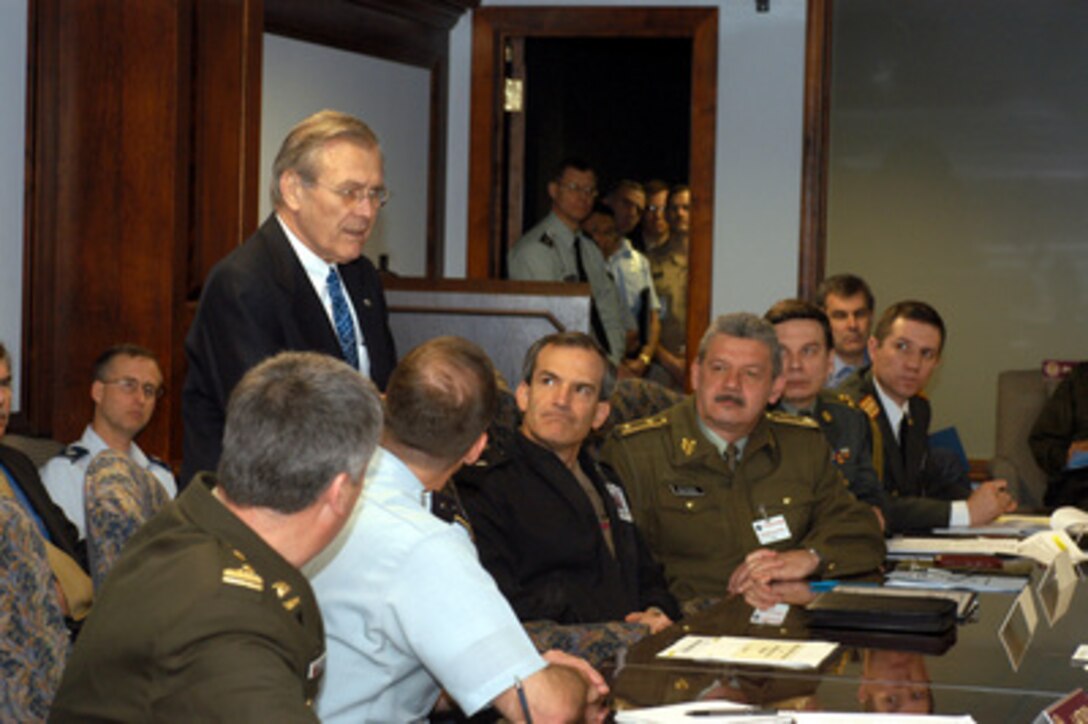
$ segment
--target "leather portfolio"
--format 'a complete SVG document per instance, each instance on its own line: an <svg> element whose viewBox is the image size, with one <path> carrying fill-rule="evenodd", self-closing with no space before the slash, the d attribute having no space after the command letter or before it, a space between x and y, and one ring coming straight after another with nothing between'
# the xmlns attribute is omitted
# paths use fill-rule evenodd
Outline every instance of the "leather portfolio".
<svg viewBox="0 0 1088 724"><path fill-rule="evenodd" d="M822 593L806 606L807 618L809 627L918 633L942 633L955 626L957 608L955 602L947 599L925 597L872 595L831 591Z"/></svg>

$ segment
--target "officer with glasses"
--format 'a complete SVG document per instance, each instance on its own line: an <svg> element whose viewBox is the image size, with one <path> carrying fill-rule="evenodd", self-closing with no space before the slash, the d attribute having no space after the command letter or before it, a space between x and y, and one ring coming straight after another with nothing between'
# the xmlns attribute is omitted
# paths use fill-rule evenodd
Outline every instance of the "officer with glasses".
<svg viewBox="0 0 1088 724"><path fill-rule="evenodd" d="M119 344L104 351L94 363L90 393L94 404L93 418L80 439L68 446L40 469L40 476L50 496L77 528L81 539L86 537L85 512L83 495L85 474L90 463L101 451L111 449L121 453L155 477L172 498L177 494L177 487L173 473L167 463L145 453L134 440L151 420L157 402L164 394L163 377L156 359L150 350L134 344Z"/></svg>

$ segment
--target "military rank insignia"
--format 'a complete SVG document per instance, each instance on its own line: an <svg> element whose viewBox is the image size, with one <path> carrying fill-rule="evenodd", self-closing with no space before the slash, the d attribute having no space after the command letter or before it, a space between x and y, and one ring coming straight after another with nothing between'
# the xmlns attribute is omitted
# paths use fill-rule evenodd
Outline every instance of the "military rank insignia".
<svg viewBox="0 0 1088 724"><path fill-rule="evenodd" d="M872 419L877 419L881 412L880 404L874 396L870 394L861 399L858 404L861 410L867 414Z"/></svg>
<svg viewBox="0 0 1088 724"><path fill-rule="evenodd" d="M830 423L834 420L829 410L822 410L821 416L825 423Z"/></svg>
<svg viewBox="0 0 1088 724"><path fill-rule="evenodd" d="M237 586L260 592L264 591L264 583L263 578L247 563L235 568L224 568L222 572L222 582L227 585Z"/></svg>
<svg viewBox="0 0 1088 724"><path fill-rule="evenodd" d="M694 452L698 442L692 438L684 437L681 441L681 449L685 455L690 457Z"/></svg>
<svg viewBox="0 0 1088 724"><path fill-rule="evenodd" d="M849 448L846 447L833 450L833 459L835 463L841 466L849 460L851 456L851 452Z"/></svg>

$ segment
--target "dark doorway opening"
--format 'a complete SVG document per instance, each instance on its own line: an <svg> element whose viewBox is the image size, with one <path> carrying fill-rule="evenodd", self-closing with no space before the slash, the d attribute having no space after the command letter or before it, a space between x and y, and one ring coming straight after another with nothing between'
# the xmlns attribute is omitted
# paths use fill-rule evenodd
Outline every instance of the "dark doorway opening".
<svg viewBox="0 0 1088 724"><path fill-rule="evenodd" d="M537 38L525 38L525 68L526 94L523 229L530 227L548 213L550 206L546 186L557 164L568 155L582 158L595 168L602 195L619 179L628 178L643 182L657 177L671 184L688 183L691 118L691 74L692 41L688 38Z"/></svg>

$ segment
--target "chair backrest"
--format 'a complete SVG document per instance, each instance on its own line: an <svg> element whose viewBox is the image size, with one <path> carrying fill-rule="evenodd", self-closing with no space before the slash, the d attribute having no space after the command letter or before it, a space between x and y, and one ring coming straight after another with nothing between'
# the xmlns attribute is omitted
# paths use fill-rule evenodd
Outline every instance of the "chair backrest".
<svg viewBox="0 0 1088 724"><path fill-rule="evenodd" d="M994 477L1008 479L1021 506L1042 507L1047 481L1046 473L1038 466L1028 444L1030 431L1050 395L1058 384L1058 380L1047 380L1038 368L1029 370L1007 370L998 375L994 457L991 471Z"/></svg>
<svg viewBox="0 0 1088 724"><path fill-rule="evenodd" d="M143 524L157 513L169 500L169 495L156 478L124 455L112 450L105 450L97 455L88 467L84 483L84 501L86 516L86 531L89 565L95 590L99 589L107 574L119 557L124 544Z"/></svg>
<svg viewBox="0 0 1088 724"><path fill-rule="evenodd" d="M57 440L41 437L35 437L13 434L9 434L0 439L3 444L18 450L31 459L36 468L40 468L64 449L65 445Z"/></svg>
<svg viewBox="0 0 1088 724"><path fill-rule="evenodd" d="M0 495L0 661L4 662L0 682L0 722L45 721L67 659L69 644L68 632L41 536L28 515L14 498Z"/></svg>

